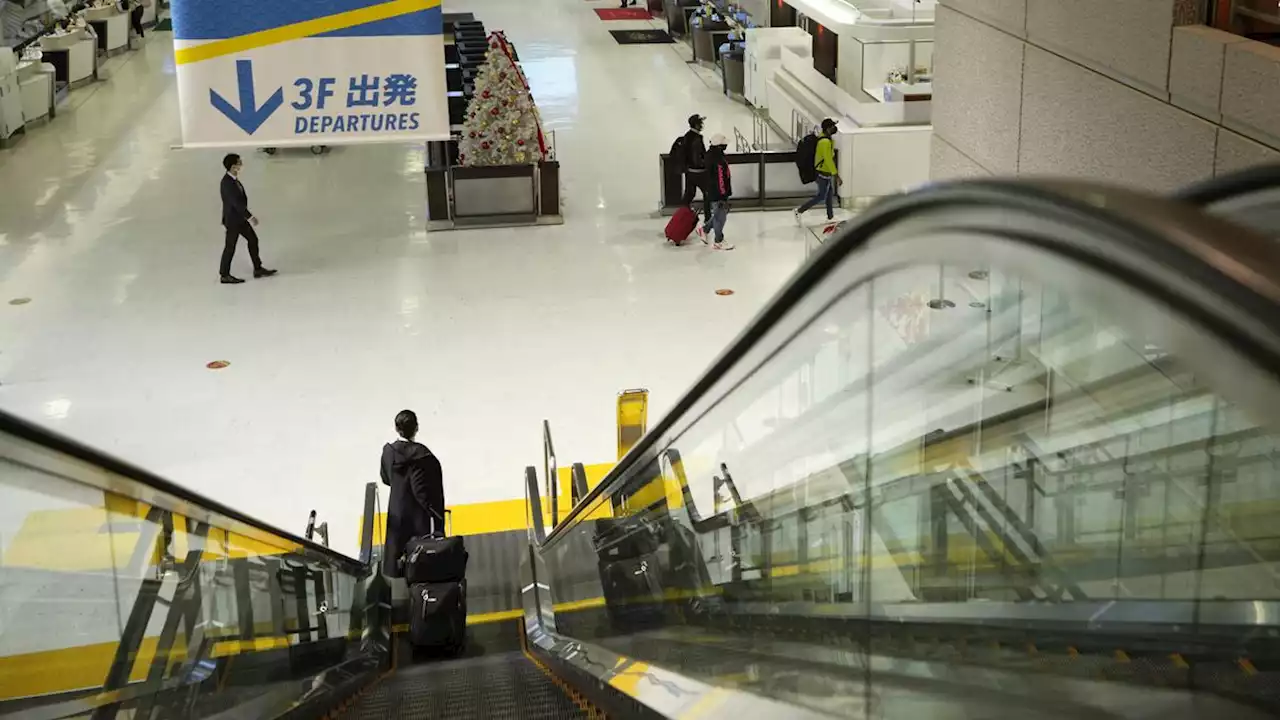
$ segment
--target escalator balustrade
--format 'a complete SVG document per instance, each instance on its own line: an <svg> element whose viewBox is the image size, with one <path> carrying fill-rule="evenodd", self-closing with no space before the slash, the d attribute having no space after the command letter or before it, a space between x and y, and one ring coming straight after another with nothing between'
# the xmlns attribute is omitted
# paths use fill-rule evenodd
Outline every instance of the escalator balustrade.
<svg viewBox="0 0 1280 720"><path fill-rule="evenodd" d="M578 654L613 654L736 693L763 695L826 716L922 717L1021 716L1032 706L1051 717L1227 714L1259 718L1280 710L1273 688L1280 585L1275 581L1280 484L1275 468L1280 332L1280 246L1180 202L1083 184L981 182L935 187L876 206L826 246L618 467L535 544L529 563L539 592L526 593L526 617L542 619L539 631ZM624 583L592 542L605 521L592 518L606 504L614 515L609 532L661 537L629 570L632 600L648 612L617 613ZM707 599L690 613L686 597ZM705 569L689 573L689 556Z"/></svg>

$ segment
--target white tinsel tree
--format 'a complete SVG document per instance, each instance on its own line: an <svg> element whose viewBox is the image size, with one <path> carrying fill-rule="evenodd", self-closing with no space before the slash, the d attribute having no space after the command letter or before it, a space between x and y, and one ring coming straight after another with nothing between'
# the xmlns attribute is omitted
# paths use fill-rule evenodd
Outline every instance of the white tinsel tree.
<svg viewBox="0 0 1280 720"><path fill-rule="evenodd" d="M470 102L460 141L459 163L464 166L483 166L529 164L539 162L545 156L539 117L522 71L515 62L511 46L500 32L491 34L485 63L481 66L475 82L475 93Z"/></svg>

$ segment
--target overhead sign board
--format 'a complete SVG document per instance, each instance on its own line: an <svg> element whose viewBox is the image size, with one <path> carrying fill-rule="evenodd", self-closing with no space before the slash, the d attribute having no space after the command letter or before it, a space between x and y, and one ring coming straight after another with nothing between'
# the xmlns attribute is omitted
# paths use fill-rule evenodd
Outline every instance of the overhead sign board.
<svg viewBox="0 0 1280 720"><path fill-rule="evenodd" d="M448 139L449 133L440 0L173 0L172 8L183 145L197 147L278 147Z"/></svg>

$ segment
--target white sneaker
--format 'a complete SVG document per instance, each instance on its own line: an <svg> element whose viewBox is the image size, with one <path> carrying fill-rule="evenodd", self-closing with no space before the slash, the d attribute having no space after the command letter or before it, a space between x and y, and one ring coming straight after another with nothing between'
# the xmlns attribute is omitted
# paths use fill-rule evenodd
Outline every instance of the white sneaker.
<svg viewBox="0 0 1280 720"><path fill-rule="evenodd" d="M696 231L697 235L701 241L705 245L709 243L708 236L706 229L700 225L696 227Z"/></svg>
<svg viewBox="0 0 1280 720"><path fill-rule="evenodd" d="M730 251L735 249L735 246L727 243L718 242L713 245L713 249L719 251Z"/></svg>

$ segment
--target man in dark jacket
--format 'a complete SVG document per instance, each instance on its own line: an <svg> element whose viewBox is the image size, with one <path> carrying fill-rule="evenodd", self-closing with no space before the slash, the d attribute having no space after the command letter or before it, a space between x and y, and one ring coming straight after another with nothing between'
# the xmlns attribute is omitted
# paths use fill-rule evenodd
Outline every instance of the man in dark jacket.
<svg viewBox="0 0 1280 720"><path fill-rule="evenodd" d="M231 265L238 239L242 235L246 238L253 266L255 279L273 276L278 271L265 268L259 258L258 238L254 229L258 224L258 220L249 210L247 204L247 194L237 175L244 166L239 155L232 153L223 157L223 165L226 172L221 180L220 193L222 204L222 223L226 231L224 248L220 265L220 283L225 284L237 284L245 282L231 275Z"/></svg>
<svg viewBox="0 0 1280 720"><path fill-rule="evenodd" d="M706 188L706 146L701 133L705 118L696 114L688 118L689 129L684 136L684 148L685 188L681 205L691 207L696 191L701 189L703 194L703 216L708 224L711 220L711 207Z"/></svg>
<svg viewBox="0 0 1280 720"><path fill-rule="evenodd" d="M402 439L385 445L382 453L380 473L383 483L390 487L384 545L383 572L388 577L403 577L402 555L407 542L415 537L431 535L435 532L443 533L444 498L440 463L427 447L415 441L418 425L416 414L409 410L403 410L395 417L396 430Z"/></svg>

